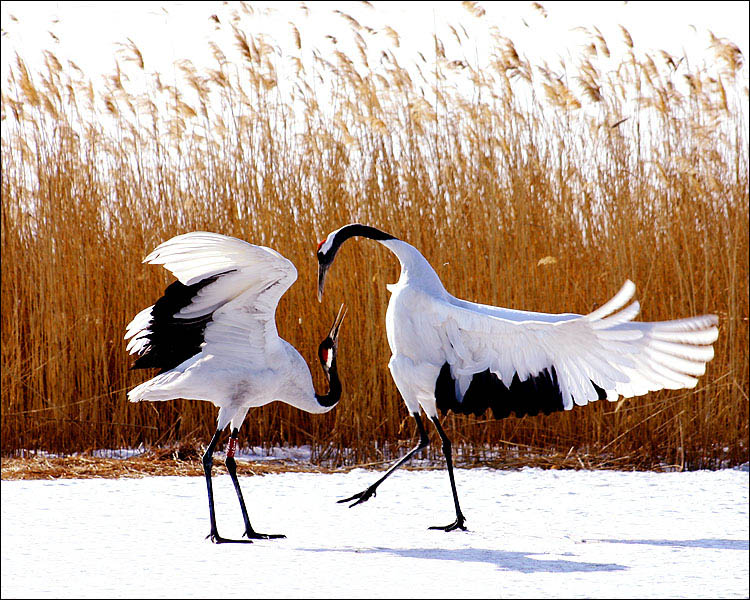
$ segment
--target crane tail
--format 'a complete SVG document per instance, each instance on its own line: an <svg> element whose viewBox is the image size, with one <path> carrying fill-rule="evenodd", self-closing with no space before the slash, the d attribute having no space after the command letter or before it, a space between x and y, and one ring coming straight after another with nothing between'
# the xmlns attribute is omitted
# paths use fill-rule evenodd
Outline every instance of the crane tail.
<svg viewBox="0 0 750 600"><path fill-rule="evenodd" d="M183 374L179 371L171 371L161 374L137 386L128 392L128 399L130 402L151 401L164 401L182 397L174 389L173 383Z"/></svg>

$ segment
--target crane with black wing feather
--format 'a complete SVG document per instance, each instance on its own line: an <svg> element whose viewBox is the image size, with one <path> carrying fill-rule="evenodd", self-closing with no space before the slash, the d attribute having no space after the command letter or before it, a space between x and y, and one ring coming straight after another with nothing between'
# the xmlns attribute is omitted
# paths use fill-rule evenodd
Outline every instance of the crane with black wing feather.
<svg viewBox="0 0 750 600"><path fill-rule="evenodd" d="M389 364L390 372L416 425L420 440L417 445L368 488L339 502L353 502L351 507L371 499L380 484L397 468L430 443L420 416L422 410L433 423L442 441L456 513L455 521L448 525L430 528L448 531L465 528L465 518L460 508L452 464L451 444L440 423L437 411L481 415L491 410L495 418L553 413L605 399L612 400L642 395L655 390L693 388L715 354L712 345L718 337L717 316L706 315L661 322L634 322L640 308L638 301L625 306L634 295L635 285L628 280L613 298L589 314L550 314L507 309L460 300L447 292L433 268L415 247L375 227L354 223L332 232L318 245L319 278L318 297L321 301L326 275L343 243L355 235L377 241L394 253L402 266L398 282L387 286L391 294L386 314L386 334L392 354Z"/></svg>
<svg viewBox="0 0 750 600"><path fill-rule="evenodd" d="M161 244L144 259L144 263L161 264L178 278L156 302L136 315L127 327L128 352L138 356L132 369L158 368L159 374L129 391L130 402L168 400L180 398L209 401L219 408L216 429L203 457L210 515L210 539L216 543L251 543L252 539L280 538L284 535L257 533L251 525L236 472L235 451L240 428L250 408L280 401L311 413L327 413L339 402L342 390L337 368L338 333L346 311L342 306L328 334L318 347L318 356L329 383L329 391L322 395L316 393L308 365L298 351L278 334L275 317L278 301L298 277L294 264L274 250L220 234L199 231L177 236ZM225 461L238 498L245 527L245 540L222 538L217 529L212 481L213 454L223 431L229 425L231 430Z"/></svg>

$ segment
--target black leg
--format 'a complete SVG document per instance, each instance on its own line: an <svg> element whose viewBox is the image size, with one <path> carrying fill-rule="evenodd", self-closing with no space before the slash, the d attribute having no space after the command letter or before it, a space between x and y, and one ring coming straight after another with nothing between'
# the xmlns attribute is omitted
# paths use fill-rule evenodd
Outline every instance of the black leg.
<svg viewBox="0 0 750 600"><path fill-rule="evenodd" d="M431 419L434 424L442 441L442 449L446 460L456 512L456 519L452 524L445 526L435 526L429 528L431 529L449 531L457 529L466 530L464 525L465 519L460 508L454 477L451 450L451 443L441 426L438 418L434 417Z"/></svg>
<svg viewBox="0 0 750 600"><path fill-rule="evenodd" d="M213 460L212 456L221 434L221 430L217 430L214 435L203 457L202 461L207 484L211 529L210 533L207 537L217 544L224 543L253 543L249 540L234 540L223 538L219 535L216 523L214 501L211 474L213 464Z"/></svg>
<svg viewBox="0 0 750 600"><path fill-rule="evenodd" d="M382 477L364 491L347 498L337 501L340 503L351 502L349 501L356 500L350 507L355 506L366 501L371 497L376 495L376 488L398 468L412 457L416 453L429 445L429 439L418 413L412 414L416 422L417 428L420 438L418 445L410 451L393 465L389 469Z"/></svg>
<svg viewBox="0 0 750 600"><path fill-rule="evenodd" d="M238 498L245 526L245 531L244 536L250 539L274 539L287 537L282 534L264 534L255 532L251 526L239 482L236 473L236 462L234 458L234 454L236 443L238 436L238 430L236 427L232 432L230 438L230 442L225 463L235 488Z"/></svg>

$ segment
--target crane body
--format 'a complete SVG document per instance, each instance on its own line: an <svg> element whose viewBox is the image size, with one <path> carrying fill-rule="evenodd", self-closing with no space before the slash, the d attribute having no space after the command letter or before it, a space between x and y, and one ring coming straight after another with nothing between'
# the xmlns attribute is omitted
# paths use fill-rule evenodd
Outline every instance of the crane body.
<svg viewBox="0 0 750 600"><path fill-rule="evenodd" d="M716 315L705 315L670 321L646 323L633 321L640 309L638 302L629 303L636 286L628 280L613 298L586 316L571 313L553 314L508 309L461 300L448 293L433 268L415 247L377 228L353 223L330 233L318 247L318 297L321 301L326 274L343 242L357 236L376 240L398 257L402 269L397 283L386 286L391 294L386 314L386 332L392 355L388 365L394 381L416 425L420 442L369 488L339 502L361 503L372 497L378 487L393 471L430 443L420 417L422 411L432 421L442 441L456 512L456 520L448 526L433 527L447 531L465 528L453 474L451 444L440 423L438 412L483 415L490 409L496 418L554 413L604 399L612 401L663 389L694 388L714 354L712 345L718 335Z"/></svg>
<svg viewBox="0 0 750 600"><path fill-rule="evenodd" d="M235 238L207 232L191 232L173 238L161 244L143 260L147 263L161 264L178 278L154 304L138 313L126 328L127 351L138 356L132 369L158 368L157 375L132 389L128 394L129 401L164 401L180 398L212 402L219 409L215 432L202 459L208 492L211 528L209 536L215 543L249 543L253 539L271 539L285 536L258 533L251 526L236 471L235 453L240 428L250 408L280 401L307 412L319 414L330 411L340 400L342 390L336 363L338 332L345 313L342 306L329 333L319 346L318 356L329 383L329 392L324 395L316 394L308 365L296 349L277 334L275 314L279 299L298 277L293 264L273 249L254 245ZM216 523L212 479L213 454L221 436L228 425L230 430L226 464L238 497L245 525L244 540L227 539L219 535Z"/></svg>

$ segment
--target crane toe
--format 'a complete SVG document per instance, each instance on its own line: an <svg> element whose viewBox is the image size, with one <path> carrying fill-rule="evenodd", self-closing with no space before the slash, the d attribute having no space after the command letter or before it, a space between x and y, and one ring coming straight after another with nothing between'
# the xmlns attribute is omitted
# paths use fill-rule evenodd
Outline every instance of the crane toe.
<svg viewBox="0 0 750 600"><path fill-rule="evenodd" d="M367 501L371 497L376 495L376 487L369 487L369 488L350 497L336 501L339 503L346 503L355 500L357 501L350 505L350 508Z"/></svg>
<svg viewBox="0 0 750 600"><path fill-rule="evenodd" d="M229 543L243 543L247 544L254 543L250 540L239 540L224 538L217 533L219 532L211 532L205 539L211 539L212 542L216 544Z"/></svg>
<svg viewBox="0 0 750 600"><path fill-rule="evenodd" d="M432 526L428 528L431 530L441 530L447 532L459 529L463 531L468 531L464 524L465 520L462 515L455 521L449 525L445 526Z"/></svg>
<svg viewBox="0 0 750 600"><path fill-rule="evenodd" d="M254 539L279 539L286 538L286 535L282 534L269 534L259 533L252 530L246 531L243 535L243 537L247 537L248 541Z"/></svg>

